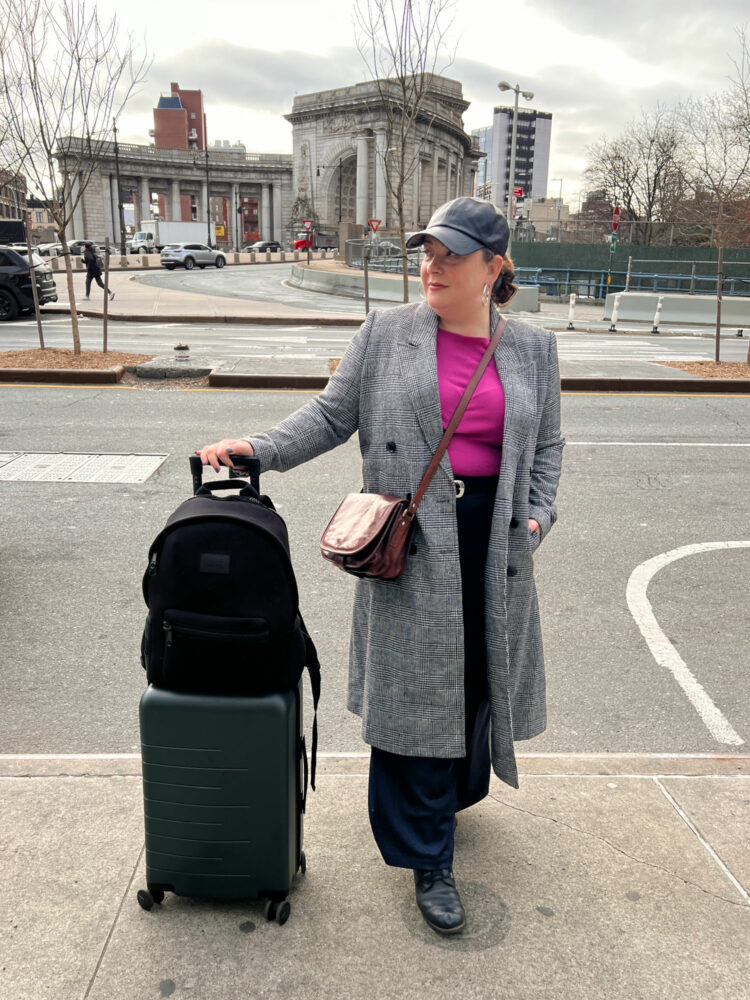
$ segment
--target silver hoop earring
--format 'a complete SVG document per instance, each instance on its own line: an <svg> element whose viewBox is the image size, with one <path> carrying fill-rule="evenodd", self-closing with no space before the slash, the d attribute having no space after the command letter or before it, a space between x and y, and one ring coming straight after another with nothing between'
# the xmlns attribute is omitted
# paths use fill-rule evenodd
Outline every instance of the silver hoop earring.
<svg viewBox="0 0 750 1000"><path fill-rule="evenodd" d="M481 302L482 306L486 306L489 302L490 294L489 287L486 282L483 287Z"/></svg>

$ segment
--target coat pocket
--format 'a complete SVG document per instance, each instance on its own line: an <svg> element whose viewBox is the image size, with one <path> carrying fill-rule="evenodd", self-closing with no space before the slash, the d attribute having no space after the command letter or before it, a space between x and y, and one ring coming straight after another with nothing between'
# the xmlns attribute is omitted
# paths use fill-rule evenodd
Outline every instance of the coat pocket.
<svg viewBox="0 0 750 1000"><path fill-rule="evenodd" d="M236 693L252 684L248 676L251 672L268 670L270 655L270 637L267 620L260 618L243 618L208 615L173 609L164 611L162 625L164 636L162 682L169 689L197 692Z"/></svg>

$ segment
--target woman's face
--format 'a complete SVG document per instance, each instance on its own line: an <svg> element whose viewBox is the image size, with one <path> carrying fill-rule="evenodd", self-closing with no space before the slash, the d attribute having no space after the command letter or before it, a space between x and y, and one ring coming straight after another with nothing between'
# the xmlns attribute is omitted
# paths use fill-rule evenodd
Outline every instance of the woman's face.
<svg viewBox="0 0 750 1000"><path fill-rule="evenodd" d="M423 245L424 257L421 267L421 278L427 303L441 317L475 313L482 308L481 301L485 283L490 291L501 270L502 258L496 256L489 262L485 261L481 250L465 255L455 255L443 244L431 237L426 237Z"/></svg>

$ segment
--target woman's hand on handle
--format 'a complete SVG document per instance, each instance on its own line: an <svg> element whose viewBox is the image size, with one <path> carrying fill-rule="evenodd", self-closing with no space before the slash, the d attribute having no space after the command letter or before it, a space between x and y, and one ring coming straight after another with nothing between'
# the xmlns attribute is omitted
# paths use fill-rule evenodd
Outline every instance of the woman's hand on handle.
<svg viewBox="0 0 750 1000"><path fill-rule="evenodd" d="M222 465L234 468L231 455L253 456L254 452L252 446L246 441L242 439L223 439L216 443L207 445L196 451L196 455L200 456L203 465L210 465L217 473Z"/></svg>

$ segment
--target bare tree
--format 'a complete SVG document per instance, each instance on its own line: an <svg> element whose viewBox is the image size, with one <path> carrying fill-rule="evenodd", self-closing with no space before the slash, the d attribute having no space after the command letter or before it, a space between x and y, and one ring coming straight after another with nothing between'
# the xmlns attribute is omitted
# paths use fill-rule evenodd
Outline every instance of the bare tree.
<svg viewBox="0 0 750 1000"><path fill-rule="evenodd" d="M48 206L63 248L70 308L74 354L81 353L72 271L66 232L109 136L113 119L118 115L149 68L147 57L137 55L131 35L121 41L117 17L106 18L96 0L0 0L0 150L7 161L26 173ZM77 178L76 185L60 185L56 178L56 159L63 157L67 174Z"/></svg>
<svg viewBox="0 0 750 1000"><path fill-rule="evenodd" d="M393 200L398 218L399 238L405 252L405 191L420 164L420 144L417 140L418 125L424 130L419 138L426 136L432 123L429 97L438 62L442 59L441 72L452 62L452 55L446 52L446 33L450 27L454 0L357 0L355 15L358 48L378 88L386 123L385 149L374 151L381 159L387 189ZM408 264L404 252L403 265L403 301L408 302Z"/></svg>
<svg viewBox="0 0 750 1000"><path fill-rule="evenodd" d="M683 202L682 213L685 221L694 226L699 239L718 248L717 273L717 304L715 360L720 361L720 338L724 248L747 240L750 211L750 100L750 61L745 31L739 31L741 47L740 61L733 61L736 71L727 90L698 99L687 100L678 105L677 116L684 138L683 178L689 197Z"/></svg>
<svg viewBox="0 0 750 1000"><path fill-rule="evenodd" d="M638 242L647 245L652 242L656 223L668 218L681 198L680 137L674 113L658 103L654 110L641 112L641 117L630 122L621 136L612 139L604 138L587 149L588 161L585 176L590 186L604 191L612 204L619 204L623 210L623 221L638 223Z"/></svg>

